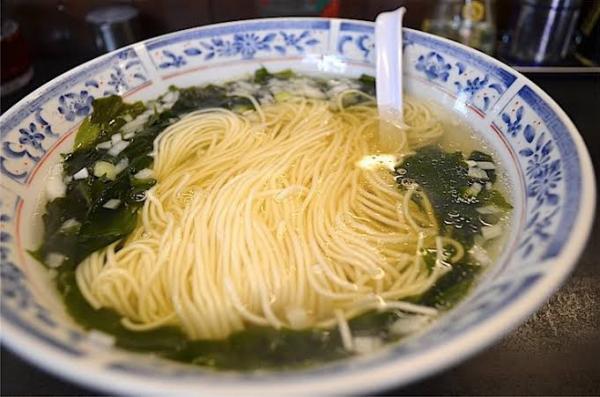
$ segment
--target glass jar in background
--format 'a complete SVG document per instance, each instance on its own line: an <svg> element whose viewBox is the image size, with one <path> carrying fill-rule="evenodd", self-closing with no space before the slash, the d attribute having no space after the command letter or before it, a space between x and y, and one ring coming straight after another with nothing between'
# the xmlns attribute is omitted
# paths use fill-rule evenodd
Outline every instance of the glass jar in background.
<svg viewBox="0 0 600 397"><path fill-rule="evenodd" d="M502 36L502 44L499 51L501 57L512 64L532 66L551 65L561 65L568 61L574 50L574 36L583 0L518 0L508 32Z"/></svg>
<svg viewBox="0 0 600 397"><path fill-rule="evenodd" d="M454 40L489 54L493 54L496 46L496 35L495 4L495 0L440 0L435 3L431 16L425 19L423 25L424 31Z"/></svg>

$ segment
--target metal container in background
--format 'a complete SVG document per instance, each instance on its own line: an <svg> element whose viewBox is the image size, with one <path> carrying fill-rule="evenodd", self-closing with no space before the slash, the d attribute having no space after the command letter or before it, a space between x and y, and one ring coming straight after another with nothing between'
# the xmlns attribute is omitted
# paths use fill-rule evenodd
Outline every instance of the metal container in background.
<svg viewBox="0 0 600 397"><path fill-rule="evenodd" d="M519 7L515 12L515 16L512 20L508 33L504 35L501 53L502 57L513 63L523 65L560 65L571 55L574 49L574 34L583 0L519 0Z"/></svg>
<svg viewBox="0 0 600 397"><path fill-rule="evenodd" d="M96 46L99 51L104 52L108 52L140 40L139 17L139 13L136 8L128 5L112 5L94 9L86 15L86 20L92 27Z"/></svg>

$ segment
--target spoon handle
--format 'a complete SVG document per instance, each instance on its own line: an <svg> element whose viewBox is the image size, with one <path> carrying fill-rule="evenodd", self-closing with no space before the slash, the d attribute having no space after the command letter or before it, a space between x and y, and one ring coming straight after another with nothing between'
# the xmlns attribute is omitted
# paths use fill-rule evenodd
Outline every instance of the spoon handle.
<svg viewBox="0 0 600 397"><path fill-rule="evenodd" d="M376 81L377 103L381 119L393 120L393 124L397 124L402 125L403 119L403 104L402 97L403 93L402 80L402 31L403 17L406 9L402 7L394 11L379 14L376 20L375 36L376 42Z"/></svg>

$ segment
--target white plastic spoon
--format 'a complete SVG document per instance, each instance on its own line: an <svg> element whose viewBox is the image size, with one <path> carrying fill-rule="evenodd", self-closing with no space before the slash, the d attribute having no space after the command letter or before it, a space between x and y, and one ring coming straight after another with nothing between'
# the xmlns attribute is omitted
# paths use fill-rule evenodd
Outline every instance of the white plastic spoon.
<svg viewBox="0 0 600 397"><path fill-rule="evenodd" d="M382 13L377 16L375 29L376 51L376 89L378 109L380 119L379 142L382 150L392 152L398 150L402 144L402 134L398 134L398 129L403 127L403 117L402 52L402 33L403 17L406 9L402 7L394 11Z"/></svg>

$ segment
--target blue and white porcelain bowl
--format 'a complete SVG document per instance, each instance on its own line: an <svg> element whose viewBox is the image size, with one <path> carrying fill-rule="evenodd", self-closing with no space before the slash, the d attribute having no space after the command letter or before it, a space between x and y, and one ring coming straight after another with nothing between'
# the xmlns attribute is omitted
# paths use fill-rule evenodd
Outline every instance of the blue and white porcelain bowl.
<svg viewBox="0 0 600 397"><path fill-rule="evenodd" d="M591 161L578 131L557 104L534 84L509 67L485 55L451 41L408 29L404 33L404 75L407 92L447 107L473 127L502 160L512 186L513 226L505 251L468 297L421 336L368 355L309 369L282 373L218 373L99 345L82 331L66 314L44 270L25 252L40 242L40 195L52 164L59 160L59 153L70 150L79 123L91 110L92 99L116 93L132 100L153 98L166 90L169 85L186 86L237 78L263 65L273 70L292 68L303 73L326 73L351 76L374 72L374 23L347 20L310 18L285 18L236 22L191 29L148 40L97 58L51 81L18 103L1 117L0 167L1 171L0 233L2 342L36 364L60 376L99 390L129 394L258 394L264 395L367 392L416 380L458 362L490 345L534 312L558 288L577 261L589 233L593 217L595 187Z"/></svg>

